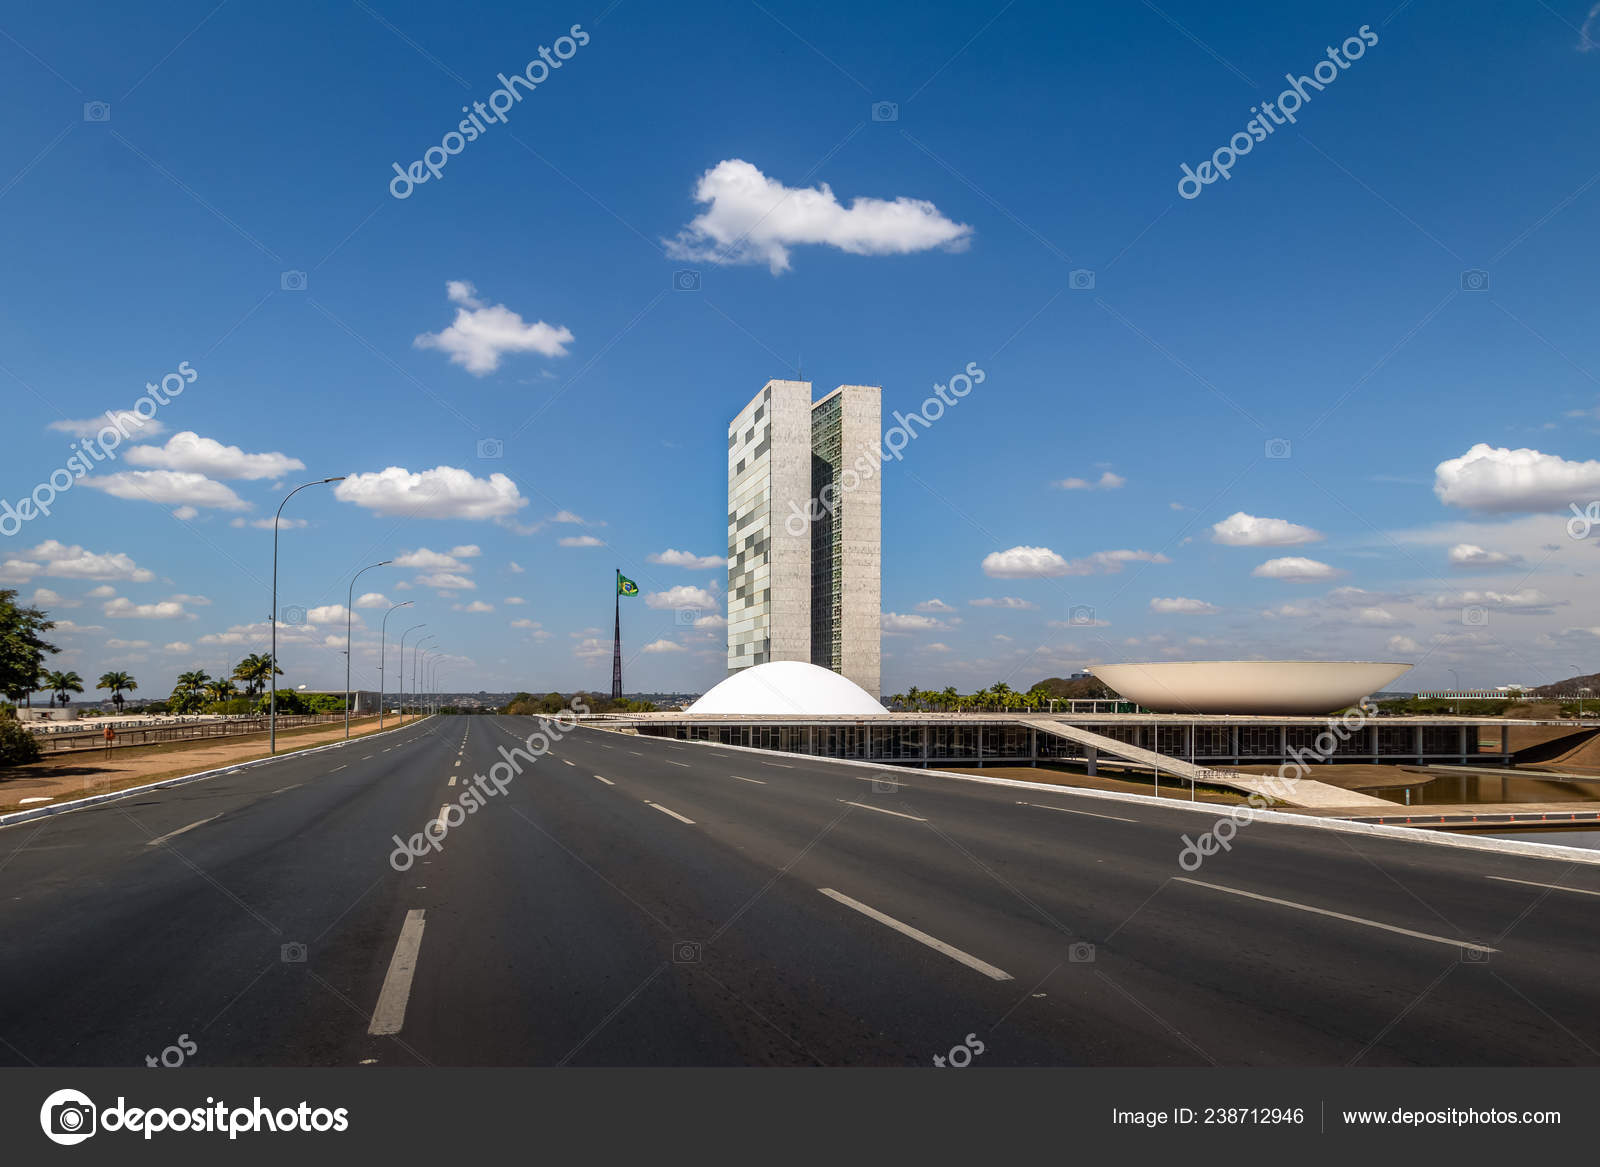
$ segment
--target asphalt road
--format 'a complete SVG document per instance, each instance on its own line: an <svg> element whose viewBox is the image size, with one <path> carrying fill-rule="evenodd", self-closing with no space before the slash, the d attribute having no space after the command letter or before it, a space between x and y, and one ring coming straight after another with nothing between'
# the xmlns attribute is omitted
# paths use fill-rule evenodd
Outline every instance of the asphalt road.
<svg viewBox="0 0 1600 1167"><path fill-rule="evenodd" d="M1185 810L581 730L571 732L400 872L390 863L396 840L419 833L539 723L529 718L451 717L188 785L0 829L0 1065L140 1065L164 1052L200 1065L927 1065L940 1057L974 1065L1600 1065L1600 994L1591 971L1600 955L1600 868L1256 822L1192 873L1179 868L1180 835L1205 832L1213 820Z"/></svg>

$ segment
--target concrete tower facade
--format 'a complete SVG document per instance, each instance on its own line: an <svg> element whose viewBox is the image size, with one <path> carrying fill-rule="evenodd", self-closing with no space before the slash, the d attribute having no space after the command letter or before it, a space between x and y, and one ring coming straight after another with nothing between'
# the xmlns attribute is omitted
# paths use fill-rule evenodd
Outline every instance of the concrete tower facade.
<svg viewBox="0 0 1600 1167"><path fill-rule="evenodd" d="M880 389L869 386L841 386L813 405L808 381L770 381L737 415L729 427L728 586L728 665L730 672L770 661L789 660L814 663L839 672L876 697L880 687L881 534Z"/></svg>

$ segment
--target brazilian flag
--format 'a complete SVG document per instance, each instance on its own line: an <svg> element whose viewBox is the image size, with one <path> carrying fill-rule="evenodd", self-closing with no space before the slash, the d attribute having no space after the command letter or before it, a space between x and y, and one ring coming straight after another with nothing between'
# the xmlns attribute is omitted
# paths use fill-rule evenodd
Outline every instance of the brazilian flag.
<svg viewBox="0 0 1600 1167"><path fill-rule="evenodd" d="M617 595L622 596L636 596L640 593L636 582L624 576L618 570L617 577Z"/></svg>

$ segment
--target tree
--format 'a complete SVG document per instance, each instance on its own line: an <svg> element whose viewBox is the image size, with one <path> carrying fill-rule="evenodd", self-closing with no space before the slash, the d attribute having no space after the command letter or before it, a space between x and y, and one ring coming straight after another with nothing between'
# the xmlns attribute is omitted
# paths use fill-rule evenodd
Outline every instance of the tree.
<svg viewBox="0 0 1600 1167"><path fill-rule="evenodd" d="M181 684L173 690L167 702L165 711L180 715L196 712L202 707L202 699L198 693L192 690L185 688ZM154 705L146 707L147 711L157 711Z"/></svg>
<svg viewBox="0 0 1600 1167"><path fill-rule="evenodd" d="M205 689L211 680L208 674L202 670L194 670L178 675L175 691L181 689L194 696L198 697L199 693Z"/></svg>
<svg viewBox="0 0 1600 1167"><path fill-rule="evenodd" d="M253 696L265 691L275 670L278 676L284 675L281 668L274 670L272 658L267 654L252 653L245 657L234 669L233 679L244 682L247 693Z"/></svg>
<svg viewBox="0 0 1600 1167"><path fill-rule="evenodd" d="M71 694L84 692L82 677L74 671L63 672L59 671L52 671L44 674L41 678L44 688L52 692L52 704L59 704L64 707L69 703Z"/></svg>
<svg viewBox="0 0 1600 1167"><path fill-rule="evenodd" d="M112 699L120 713L122 709L124 699L122 695L123 691L133 691L137 689L137 684L132 675L123 671L109 671L102 674L97 683L97 689L108 689L112 691Z"/></svg>
<svg viewBox="0 0 1600 1167"><path fill-rule="evenodd" d="M212 702L218 703L225 702L237 695L238 690L228 678L219 678L210 681L204 685L204 690L208 699Z"/></svg>
<svg viewBox="0 0 1600 1167"><path fill-rule="evenodd" d="M31 700L31 693L40 687L45 655L57 652L57 648L43 639L41 635L55 626L43 610L33 607L21 607L14 602L17 592L13 589L0 589L0 692L12 697Z"/></svg>

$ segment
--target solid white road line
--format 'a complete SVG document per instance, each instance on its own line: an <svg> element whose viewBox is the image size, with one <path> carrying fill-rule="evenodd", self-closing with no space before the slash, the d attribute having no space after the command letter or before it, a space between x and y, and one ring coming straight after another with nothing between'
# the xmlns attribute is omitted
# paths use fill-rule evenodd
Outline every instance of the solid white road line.
<svg viewBox="0 0 1600 1167"><path fill-rule="evenodd" d="M861 803L841 799L840 801L850 806L874 811L885 814L921 822L927 822L925 818Z"/></svg>
<svg viewBox="0 0 1600 1167"><path fill-rule="evenodd" d="M401 1031L424 929L424 909L413 909L408 912L400 933L368 1030L371 1035L392 1035Z"/></svg>
<svg viewBox="0 0 1600 1167"><path fill-rule="evenodd" d="M675 761L670 759L663 759L670 764L676 765L685 768L689 768L690 764L688 763Z"/></svg>
<svg viewBox="0 0 1600 1167"><path fill-rule="evenodd" d="M792 765L783 764L772 762L762 761L761 764L772 767L789 769L794 768Z"/></svg>
<svg viewBox="0 0 1600 1167"><path fill-rule="evenodd" d="M1412 930L1361 917L1219 885L1182 877L1174 877L1174 881L1333 918L1415 938L1482 953L1492 953L1500 950L1494 948L1461 940Z"/></svg>
<svg viewBox="0 0 1600 1167"><path fill-rule="evenodd" d="M600 775L593 775L596 779L609 786L614 786L615 784L613 781Z"/></svg>
<svg viewBox="0 0 1600 1167"><path fill-rule="evenodd" d="M1051 805L1019 801L1017 805L1028 806L1043 809L1047 809L1089 817L1136 823L1141 821L1122 817L1101 814Z"/></svg>
<svg viewBox="0 0 1600 1167"><path fill-rule="evenodd" d="M752 779L736 775L728 775L732 778L744 782L755 784L768 784L763 780Z"/></svg>
<svg viewBox="0 0 1600 1167"><path fill-rule="evenodd" d="M220 813L192 823L147 841L146 846L156 846L216 819L221 817Z"/></svg>
<svg viewBox="0 0 1600 1167"><path fill-rule="evenodd" d="M997 981L1013 980L1010 974L932 936L830 888L817 888L820 893L905 935Z"/></svg>
<svg viewBox="0 0 1600 1167"><path fill-rule="evenodd" d="M658 804L646 800L646 804L686 824L694 825L694 820L688 818L678 813Z"/></svg>
<svg viewBox="0 0 1600 1167"><path fill-rule="evenodd" d="M1593 896L1600 896L1600 891L1573 888L1550 884L1504 877L1488 876L1489 879L1498 881L1537 887Z"/></svg>

